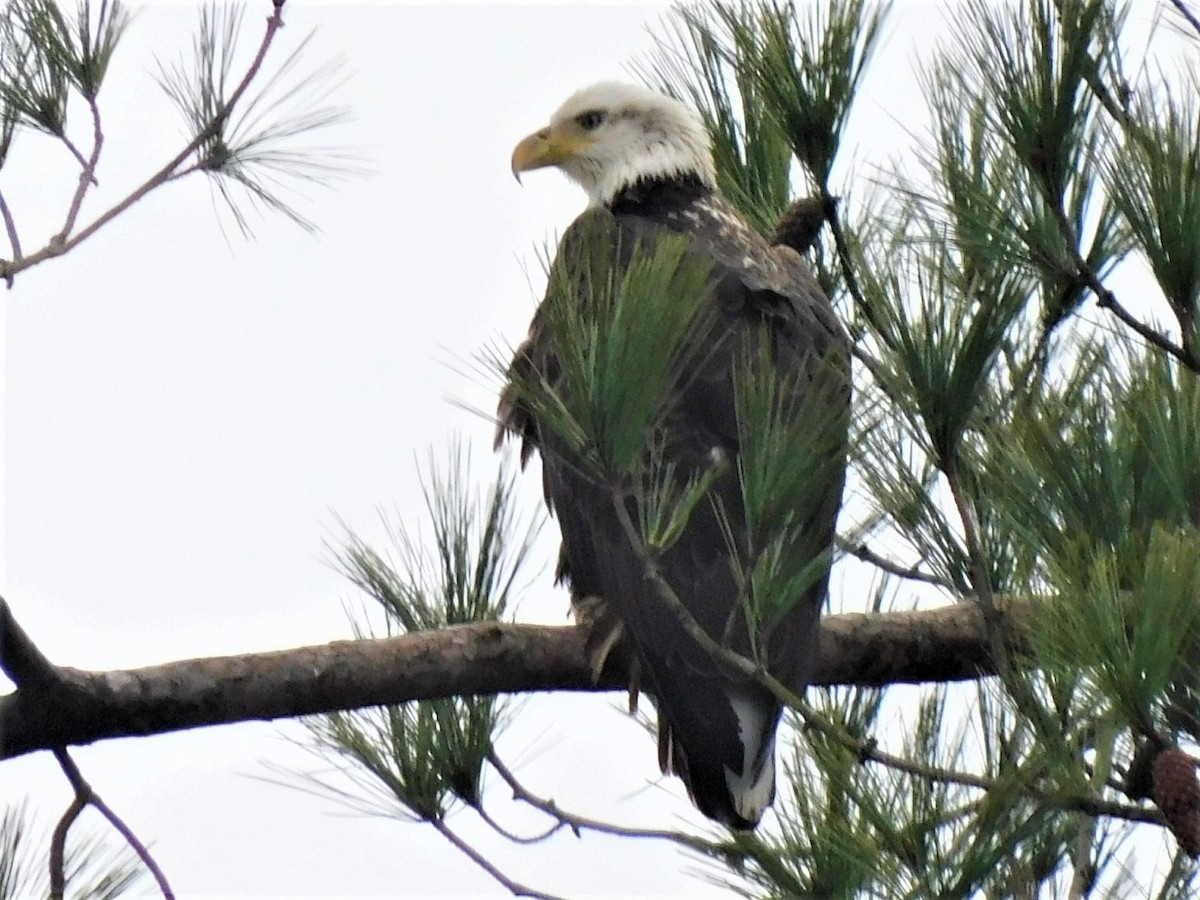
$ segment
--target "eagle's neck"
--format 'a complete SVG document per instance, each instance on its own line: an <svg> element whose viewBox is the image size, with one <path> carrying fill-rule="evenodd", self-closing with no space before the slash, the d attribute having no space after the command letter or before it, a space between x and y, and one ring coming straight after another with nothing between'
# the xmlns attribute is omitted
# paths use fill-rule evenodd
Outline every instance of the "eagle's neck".
<svg viewBox="0 0 1200 900"><path fill-rule="evenodd" d="M643 178L621 188L607 204L612 213L657 216L682 210L713 193L712 189L700 176L693 173L683 173L674 175Z"/></svg>

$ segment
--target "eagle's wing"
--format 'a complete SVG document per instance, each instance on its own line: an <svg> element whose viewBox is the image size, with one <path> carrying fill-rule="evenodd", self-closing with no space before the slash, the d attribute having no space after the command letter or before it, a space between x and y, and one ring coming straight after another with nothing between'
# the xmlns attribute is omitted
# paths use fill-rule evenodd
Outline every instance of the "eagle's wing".
<svg viewBox="0 0 1200 900"><path fill-rule="evenodd" d="M818 378L835 380L829 401L835 408L849 400L845 336L802 259L790 249L770 247L721 202L710 199L657 220L595 209L580 217L563 237L555 266L592 247L598 232L623 265L635 246L645 246L667 232L691 236L690 252L712 267L713 313L693 338L700 344L678 381L659 428L665 452L681 479L701 474L719 458L729 461L711 487L710 502L696 505L683 536L660 557L658 566L677 596L709 635L745 655L752 651L731 542L744 542L745 523L738 468L738 426L732 378L747 349L768 346L774 368L791 390L802 392ZM523 437L523 459L536 446L542 454L545 493L563 534L563 567L575 598L601 597L623 625L645 684L659 711L660 762L683 778L695 803L705 814L738 828L754 825L774 795L773 737L782 708L775 698L755 681L721 666L686 631L646 578L642 557L625 535L613 504L611 486L597 483L521 401L520 386L532 372L552 385L559 376L554 340L541 307L513 362L513 380L501 399L500 427ZM801 692L807 682L815 656L819 614L828 578L823 576L761 639L772 675ZM844 462L831 459L826 484L813 508L801 512L808 526L795 550L811 560L829 552L842 488ZM845 421L843 408L824 409L829 422ZM634 501L628 506L636 522Z"/></svg>

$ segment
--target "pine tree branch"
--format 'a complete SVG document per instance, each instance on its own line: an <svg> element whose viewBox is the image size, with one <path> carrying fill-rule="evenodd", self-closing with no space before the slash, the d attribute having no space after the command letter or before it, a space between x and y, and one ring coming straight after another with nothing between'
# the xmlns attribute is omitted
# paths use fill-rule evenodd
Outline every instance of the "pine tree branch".
<svg viewBox="0 0 1200 900"><path fill-rule="evenodd" d="M1091 290L1096 294L1099 307L1111 311L1119 320L1149 343L1175 358L1190 370L1200 373L1200 363L1188 347L1175 344L1162 334L1143 323L1130 313L1119 301L1115 294L1101 282L1084 263L1079 272Z"/></svg>
<svg viewBox="0 0 1200 900"><path fill-rule="evenodd" d="M36 690L42 685L55 683L58 676L55 667L41 652L13 617L11 610L4 598L0 596L0 670L19 688Z"/></svg>
<svg viewBox="0 0 1200 900"><path fill-rule="evenodd" d="M857 753L860 761L874 763L932 783L946 783L986 791L994 789L998 784L996 780L969 773L932 766L879 750L874 741L854 738L818 715L809 712L805 714L807 723L821 729L827 736ZM1020 792L1059 809L1078 812L1088 816L1108 816L1134 822L1162 825L1164 819L1156 809L1113 801L1090 795L1059 795L1035 785L1023 785Z"/></svg>
<svg viewBox="0 0 1200 900"><path fill-rule="evenodd" d="M883 323L866 299L854 267L852 252L839 214L839 198L835 197L823 186L821 193L824 216L834 240L835 248L844 281L855 307L873 329L873 334L888 347L894 349L894 343L889 329L885 328Z"/></svg>
<svg viewBox="0 0 1200 900"><path fill-rule="evenodd" d="M987 574L985 557L975 508L966 495L962 482L956 457L945 462L944 474L962 527L968 555L971 583L986 617L990 618L996 609L996 603Z"/></svg>
<svg viewBox="0 0 1200 900"><path fill-rule="evenodd" d="M141 669L92 672L52 667L52 681L35 681L0 699L0 758L119 737L140 736L233 722L275 719L448 696L545 691L627 690L629 673L611 665L594 681L583 627L484 623L372 640L346 641L274 652L181 661ZM933 610L826 616L822 623L820 653L812 684L878 686L887 684L971 680L996 673L988 630L978 604L966 602ZM880 750L869 741L856 740L853 747L862 759L912 774L987 789L990 783L973 775L930 769ZM1156 811L1089 797L1054 797L1031 788L1029 793L1065 809L1147 822L1159 822ZM997 601L1008 653L1025 651L1033 599Z"/></svg>
<svg viewBox="0 0 1200 900"><path fill-rule="evenodd" d="M1091 855L1096 835L1096 820L1094 816L1085 814L1081 817L1074 846L1071 852L1073 875L1070 887L1069 900L1087 900L1095 885L1097 871Z"/></svg>
<svg viewBox="0 0 1200 900"><path fill-rule="evenodd" d="M60 134L59 138L84 172L86 172L89 166L89 161L69 137L67 134Z"/></svg>
<svg viewBox="0 0 1200 900"><path fill-rule="evenodd" d="M177 155L124 198L71 237L67 230L55 236L42 248L24 257L14 251L14 259L8 260L0 259L0 276L10 283L15 275L20 272L69 252L153 191L172 181L180 168L207 141L218 134L241 99L261 71L264 61L278 31L284 24L282 17L283 0L273 0L273 14L267 18L265 30L257 51L238 85L221 108ZM79 190L72 202L73 214L77 215L83 191ZM76 150L76 154L87 170L88 161ZM74 222L69 214L68 226L73 229ZM94 124L98 134L99 124L98 117Z"/></svg>
<svg viewBox="0 0 1200 900"><path fill-rule="evenodd" d="M542 833L529 836L519 835L500 824L481 803L472 807L488 827L507 840L518 845L530 845L543 843L568 825L565 821L560 820L551 825Z"/></svg>
<svg viewBox="0 0 1200 900"><path fill-rule="evenodd" d="M17 675L18 690L0 698L0 760L46 749L244 721L267 720L449 696L546 691L627 690L629 673L611 665L594 681L583 627L483 623L374 640L346 641L273 652L180 661L139 669L96 672L50 666L0 605L0 668ZM972 680L995 672L979 608L972 602L932 610L826 616L821 627L821 651L812 684L878 686L887 684ZM1007 636L1014 653L1023 649L1030 600L1003 605ZM49 675L32 679L40 660Z"/></svg>

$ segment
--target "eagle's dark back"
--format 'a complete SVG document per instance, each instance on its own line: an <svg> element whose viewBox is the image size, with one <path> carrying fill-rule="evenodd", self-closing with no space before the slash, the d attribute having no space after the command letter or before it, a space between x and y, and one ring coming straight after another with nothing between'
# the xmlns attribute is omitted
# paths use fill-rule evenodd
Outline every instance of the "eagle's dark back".
<svg viewBox="0 0 1200 900"><path fill-rule="evenodd" d="M683 536L658 558L658 567L676 595L710 636L742 655L752 651L733 554L744 550L745 522L738 466L739 445L734 376L746 353L765 353L783 383L795 392L820 391L822 403L804 405L807 414L822 417L814 426L839 430L812 509L797 511L806 525L793 549L806 560L828 557L844 479L844 437L849 388L847 339L805 263L791 249L770 246L705 185L685 177L644 181L623 190L605 207L588 210L564 234L554 266L566 265L574 253L593 252L597 233L621 267L635 247L647 247L664 234L681 234L690 240L688 251L710 268L711 308L693 337L698 344L674 389L656 434L681 480L710 471L717 460L726 460L705 501L696 505ZM600 484L551 430L542 426L512 386L501 400L501 426L524 437L524 455L536 446L542 454L545 496L560 525L563 538L561 569L576 601L600 598L608 616L622 624L626 648L636 659L642 687L652 696L659 713L660 763L682 778L701 812L733 827L753 827L774 794L774 735L782 709L777 699L754 681L721 665L692 638L647 578L643 557L621 526L609 484ZM800 693L808 682L817 649L818 619L829 579L825 570L786 614L763 633L759 649L773 676ZM515 372L535 372L552 384L559 376L554 337L540 309L513 364Z"/></svg>

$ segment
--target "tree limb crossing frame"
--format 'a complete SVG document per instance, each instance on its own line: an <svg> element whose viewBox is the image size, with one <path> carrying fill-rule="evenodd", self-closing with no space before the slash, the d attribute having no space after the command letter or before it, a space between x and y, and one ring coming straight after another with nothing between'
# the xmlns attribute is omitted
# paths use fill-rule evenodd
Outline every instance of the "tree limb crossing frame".
<svg viewBox="0 0 1200 900"><path fill-rule="evenodd" d="M39 677L23 677L24 664L42 658L0 598L0 665L18 687L0 699L0 760L33 752L121 737L141 736L242 721L268 720L450 696L551 691L602 691L627 689L628 673L610 666L594 681L590 670L585 627L482 623L380 639L343 641L279 651L178 661L139 669L96 672L64 667L33 666ZM971 680L996 672L981 609L973 602L929 610L825 616L821 629L821 650L813 686L893 684ZM1029 600L1013 600L1003 607L1005 646L1019 654L1026 646Z"/></svg>

